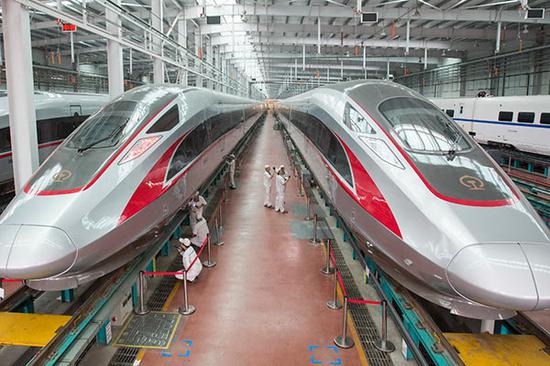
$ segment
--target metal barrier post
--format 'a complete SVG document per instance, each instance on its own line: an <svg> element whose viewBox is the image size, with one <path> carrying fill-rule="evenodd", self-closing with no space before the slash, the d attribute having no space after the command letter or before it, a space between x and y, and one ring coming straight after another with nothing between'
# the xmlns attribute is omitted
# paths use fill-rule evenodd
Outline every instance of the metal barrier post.
<svg viewBox="0 0 550 366"><path fill-rule="evenodd" d="M216 237L217 241L214 245L221 246L225 243L222 241L221 242L221 237L220 239L221 233L220 227L218 224L218 220L216 217L215 221L216 231ZM220 207L221 209L221 206Z"/></svg>
<svg viewBox="0 0 550 366"><path fill-rule="evenodd" d="M311 240L309 241L314 244L320 243L317 237L317 233L318 219L316 212L313 217L313 236Z"/></svg>
<svg viewBox="0 0 550 366"><path fill-rule="evenodd" d="M187 276L187 272L185 269L183 272L183 306L179 307L178 311L180 314L185 316L193 314L196 310L195 306L188 303L188 295Z"/></svg>
<svg viewBox="0 0 550 366"><path fill-rule="evenodd" d="M210 268L216 266L216 261L212 260L211 259L211 248L210 235L208 235L207 240L207 260L203 262L203 266L207 268Z"/></svg>
<svg viewBox="0 0 550 366"><path fill-rule="evenodd" d="M223 220L222 209L222 205L220 202L219 211L219 224L220 228L223 228Z"/></svg>
<svg viewBox="0 0 550 366"><path fill-rule="evenodd" d="M328 275L335 273L335 269L331 266L330 253L330 239L326 239L325 243L326 257L326 261L325 266L321 269L321 273Z"/></svg>
<svg viewBox="0 0 550 366"><path fill-rule="evenodd" d="M334 342L337 347L346 349L354 346L354 342L351 338L347 336L347 318L348 304L348 300L347 296L344 296L343 322L342 336L337 336L334 338Z"/></svg>
<svg viewBox="0 0 550 366"><path fill-rule="evenodd" d="M311 202L310 198L308 194L307 193L305 197L306 201L306 209L307 211L305 219L306 221L310 221L312 219L310 215L311 213Z"/></svg>
<svg viewBox="0 0 550 366"><path fill-rule="evenodd" d="M343 306L342 305L338 299L338 281L336 271L334 271L334 291L333 300L330 300L326 302L327 307L333 310L337 310L341 308Z"/></svg>
<svg viewBox="0 0 550 366"><path fill-rule="evenodd" d="M382 302L382 332L381 339L377 340L374 345L379 350L386 353L390 353L395 351L395 346L392 342L387 340L387 303L385 299Z"/></svg>
<svg viewBox="0 0 550 366"><path fill-rule="evenodd" d="M138 315L144 315L150 312L150 310L146 308L145 301L145 276L143 271L140 271L138 282L138 307L134 312Z"/></svg>

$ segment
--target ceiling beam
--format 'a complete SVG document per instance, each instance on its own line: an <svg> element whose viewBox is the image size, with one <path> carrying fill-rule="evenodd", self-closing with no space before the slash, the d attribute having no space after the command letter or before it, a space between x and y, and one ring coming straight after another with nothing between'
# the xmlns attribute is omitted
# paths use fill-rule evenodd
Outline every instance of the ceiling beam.
<svg viewBox="0 0 550 366"><path fill-rule="evenodd" d="M330 6L267 5L269 6L253 5L209 5L189 7L185 9L185 19L198 19L207 16L240 16L246 10L246 17L255 16L280 16L346 18L354 18L356 15L351 7ZM524 18L525 13L515 10L485 10L481 9L471 10L456 9L444 11L420 8L415 15L415 8L401 7L397 8L381 9L377 7L365 7L362 12L377 11L380 19L391 19L404 18L413 20L418 19L425 21L433 20L438 21L497 22L497 21L519 23L550 24L550 17L540 20L528 19Z"/></svg>

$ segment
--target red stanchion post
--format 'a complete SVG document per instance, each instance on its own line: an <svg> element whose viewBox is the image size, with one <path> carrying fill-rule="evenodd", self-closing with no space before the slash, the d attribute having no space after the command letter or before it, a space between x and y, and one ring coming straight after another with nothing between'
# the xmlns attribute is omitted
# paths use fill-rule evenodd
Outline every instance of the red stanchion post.
<svg viewBox="0 0 550 366"><path fill-rule="evenodd" d="M382 324L381 326L382 330L381 339L377 340L374 345L379 350L386 353L390 353L395 351L395 345L391 341L387 340L387 303L384 299L382 302Z"/></svg>
<svg viewBox="0 0 550 366"><path fill-rule="evenodd" d="M138 315L144 315L150 312L150 310L146 308L145 301L145 282L146 278L144 272L140 271L138 282L138 308L133 311Z"/></svg>
<svg viewBox="0 0 550 366"><path fill-rule="evenodd" d="M188 293L187 274L187 270L183 269L183 306L179 307L178 312L182 315L187 316L192 314L196 311L196 307L194 305L190 305L188 299ZM192 266L191 264L190 269Z"/></svg>
<svg viewBox="0 0 550 366"><path fill-rule="evenodd" d="M354 342L351 338L347 336L347 321L348 303L348 299L347 295L344 295L344 299L343 320L343 324L342 335L340 336L335 336L334 341L335 345L341 348L345 349L350 348L354 346Z"/></svg>
<svg viewBox="0 0 550 366"><path fill-rule="evenodd" d="M331 251L330 239L326 239L325 242L326 259L325 266L321 269L321 273L328 275L333 274L335 271L333 267L331 267L331 259L330 255ZM336 278L335 276L335 280L336 282Z"/></svg>
<svg viewBox="0 0 550 366"><path fill-rule="evenodd" d="M216 266L217 262L211 259L211 248L210 235L208 235L207 238L207 260L206 260L202 263L204 267L209 268Z"/></svg>

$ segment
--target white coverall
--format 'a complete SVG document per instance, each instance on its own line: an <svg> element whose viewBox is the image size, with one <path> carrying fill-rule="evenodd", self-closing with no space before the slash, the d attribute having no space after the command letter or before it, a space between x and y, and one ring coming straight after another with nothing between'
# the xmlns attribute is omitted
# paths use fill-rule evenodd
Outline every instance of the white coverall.
<svg viewBox="0 0 550 366"><path fill-rule="evenodd" d="M188 205L189 205L189 212L190 212L189 216L190 226L192 230L193 230L197 222L197 217L202 217L203 215L203 210L207 203L203 196L199 196L199 200L197 201L191 200Z"/></svg>
<svg viewBox="0 0 550 366"><path fill-rule="evenodd" d="M286 185L288 181L289 177L285 175L277 175L276 178L276 192L275 209L276 213L278 211L283 212L286 210L284 209L285 195Z"/></svg>
<svg viewBox="0 0 550 366"><path fill-rule="evenodd" d="M236 163L236 159L234 159L228 162L229 168L229 173L230 187L234 188L236 187L235 182L235 173Z"/></svg>
<svg viewBox="0 0 550 366"><path fill-rule="evenodd" d="M271 198L272 193L271 192L272 184L273 174L264 170L263 184L264 186L265 191L264 198L264 206L269 207L273 206L272 205Z"/></svg>
<svg viewBox="0 0 550 366"><path fill-rule="evenodd" d="M182 260L183 268L187 270L187 280L192 281L199 275L203 267L200 259L197 259L191 268L188 268L197 256L195 249L191 246L189 246L182 255ZM176 275L176 278L183 279L183 275Z"/></svg>
<svg viewBox="0 0 550 366"><path fill-rule="evenodd" d="M195 246L197 247L201 247L204 242L209 234L209 230L207 221L203 218L202 220L198 221L193 229L193 237L190 238L191 243Z"/></svg>

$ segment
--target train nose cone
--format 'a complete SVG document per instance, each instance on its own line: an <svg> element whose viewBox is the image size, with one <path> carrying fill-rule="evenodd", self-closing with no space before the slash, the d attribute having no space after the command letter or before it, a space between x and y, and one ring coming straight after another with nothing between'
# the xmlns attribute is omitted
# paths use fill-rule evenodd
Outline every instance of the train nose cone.
<svg viewBox="0 0 550 366"><path fill-rule="evenodd" d="M536 284L538 295L538 302L536 306L533 310L540 310L550 308L550 244L528 243L520 243L521 246L529 263Z"/></svg>
<svg viewBox="0 0 550 366"><path fill-rule="evenodd" d="M533 277L528 259L519 244L505 243L497 243L493 244L479 244L471 245L460 250L450 263L447 269L447 275L449 283L459 294L478 303L502 309L517 310L531 310L537 307L538 300L537 285Z"/></svg>
<svg viewBox="0 0 550 366"><path fill-rule="evenodd" d="M0 225L0 277L22 279L35 279L55 276L67 271L73 264L77 255L77 249L65 232L55 227L23 225Z"/></svg>

